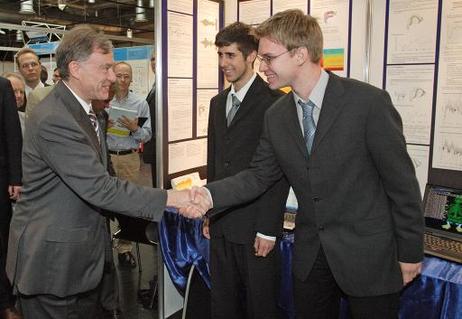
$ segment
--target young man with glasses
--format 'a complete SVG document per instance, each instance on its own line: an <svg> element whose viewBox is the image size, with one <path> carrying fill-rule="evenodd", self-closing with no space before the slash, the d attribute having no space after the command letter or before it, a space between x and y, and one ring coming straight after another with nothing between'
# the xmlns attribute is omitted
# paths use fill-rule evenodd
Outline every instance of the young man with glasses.
<svg viewBox="0 0 462 319"><path fill-rule="evenodd" d="M207 185L213 199L213 207L218 209L246 202L260 195L275 182L285 177L293 188L299 204L296 221L292 266L295 308L297 318L338 319L340 296L347 296L353 318L380 318L389 319L398 317L400 289L420 273L423 256L423 217L419 187L412 162L407 152L400 116L394 107L387 92L355 80L342 78L324 70L321 65L323 42L322 32L316 20L299 10L288 10L277 14L260 24L256 31L259 41L260 70L267 76L270 89L291 86L293 91L276 102L266 113L262 137L249 169L231 178ZM205 188L193 191L205 195Z"/></svg>

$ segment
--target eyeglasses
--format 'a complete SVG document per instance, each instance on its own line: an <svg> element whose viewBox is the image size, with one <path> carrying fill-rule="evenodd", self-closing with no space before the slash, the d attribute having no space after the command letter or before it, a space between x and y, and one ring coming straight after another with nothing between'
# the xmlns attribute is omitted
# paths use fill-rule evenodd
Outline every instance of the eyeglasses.
<svg viewBox="0 0 462 319"><path fill-rule="evenodd" d="M273 61L277 58L289 52L290 52L290 50L286 50L288 51L283 52L278 55L274 56L261 55L257 55L257 59L261 62L265 62L268 66L271 65L272 61Z"/></svg>
<svg viewBox="0 0 462 319"><path fill-rule="evenodd" d="M25 63L21 65L21 68L26 69L30 67L34 68L38 66L39 64L35 62L31 62L29 63Z"/></svg>

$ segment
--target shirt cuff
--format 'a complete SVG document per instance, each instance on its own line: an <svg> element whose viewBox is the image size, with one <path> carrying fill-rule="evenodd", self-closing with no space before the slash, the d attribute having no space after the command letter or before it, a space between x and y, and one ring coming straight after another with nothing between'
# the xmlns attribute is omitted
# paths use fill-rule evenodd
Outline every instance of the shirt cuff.
<svg viewBox="0 0 462 319"><path fill-rule="evenodd" d="M206 187L202 187L202 189L205 189L208 195L209 201L210 199L211 207L212 209L214 205L212 196L210 190Z"/></svg>
<svg viewBox="0 0 462 319"><path fill-rule="evenodd" d="M272 241L276 241L276 237L272 236L268 236L260 233L258 231L256 235L256 236L261 238L264 239Z"/></svg>

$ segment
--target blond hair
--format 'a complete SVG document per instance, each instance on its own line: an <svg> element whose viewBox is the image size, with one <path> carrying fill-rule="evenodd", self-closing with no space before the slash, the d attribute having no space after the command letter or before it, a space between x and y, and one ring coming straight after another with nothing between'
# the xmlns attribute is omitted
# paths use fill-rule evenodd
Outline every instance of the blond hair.
<svg viewBox="0 0 462 319"><path fill-rule="evenodd" d="M267 37L283 45L288 51L301 47L306 47L313 63L318 63L322 57L323 41L322 31L316 19L309 15L305 15L301 10L295 9L291 9L276 14L263 22L256 28L255 33L258 38Z"/></svg>

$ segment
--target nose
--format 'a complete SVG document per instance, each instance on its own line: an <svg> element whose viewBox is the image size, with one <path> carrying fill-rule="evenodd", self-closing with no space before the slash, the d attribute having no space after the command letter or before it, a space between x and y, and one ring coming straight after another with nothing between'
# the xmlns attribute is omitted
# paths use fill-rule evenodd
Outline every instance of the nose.
<svg viewBox="0 0 462 319"><path fill-rule="evenodd" d="M259 68L259 72L266 72L264 71L268 70L268 66L266 62L263 60L261 60L260 63Z"/></svg>
<svg viewBox="0 0 462 319"><path fill-rule="evenodd" d="M108 73L108 80L112 82L113 84L116 81L116 77L114 72L112 68L109 68Z"/></svg>
<svg viewBox="0 0 462 319"><path fill-rule="evenodd" d="M219 57L219 67L222 68L226 66L227 65L227 61L226 61L225 57Z"/></svg>

